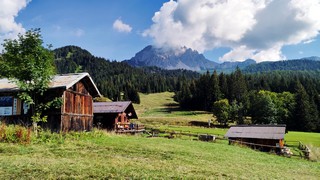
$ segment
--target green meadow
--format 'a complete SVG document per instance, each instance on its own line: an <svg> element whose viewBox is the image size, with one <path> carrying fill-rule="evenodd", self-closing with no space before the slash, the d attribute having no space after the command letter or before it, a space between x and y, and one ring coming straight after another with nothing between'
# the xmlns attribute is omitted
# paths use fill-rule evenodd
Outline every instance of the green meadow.
<svg viewBox="0 0 320 180"><path fill-rule="evenodd" d="M200 111L184 111L180 110L177 103L173 99L174 93L164 92L165 93L147 94L140 94L141 99L142 103L133 105L138 113L139 117L138 123L142 123L147 125L147 127L153 128L157 128L162 130L171 131L186 132L202 134L211 134L224 136L228 129L216 128L207 128L208 119L212 119L212 123L218 124L215 120L212 113L208 112ZM294 142L301 141L304 145L309 145L320 148L320 133L303 132L299 132L289 131L285 136L285 140L289 142ZM191 122L198 122L199 126L193 126Z"/></svg>
<svg viewBox="0 0 320 180"><path fill-rule="evenodd" d="M289 158L270 153L260 152L244 147L229 145L226 140L220 139L214 142L204 142L196 140L192 137L170 139L161 137L149 137L145 134L139 135L121 135L96 129L90 132L73 132L66 134L52 134L45 131L41 132L38 138L32 138L30 144L12 143L0 143L0 179L309 179L320 179L320 159L308 160L295 157ZM172 99L172 93L161 93L157 94L141 95L141 105L134 105L139 117L138 123L144 124L148 128L156 128L165 131L170 131L200 134L211 134L223 136L228 129L210 128L203 126L210 118L214 121L211 113L196 111L181 111ZM318 150L320 146L319 141L320 137L318 133L289 132L285 137L286 141L301 141L305 144L311 145ZM196 121L201 125L192 125Z"/></svg>
<svg viewBox="0 0 320 180"><path fill-rule="evenodd" d="M320 162L313 162L301 159L283 157L272 154L255 151L248 148L236 146L232 146L219 142L204 142L191 140L158 138L148 138L138 135L132 136L118 135L97 130L92 132L76 133L72 133L65 135L47 135L48 139L41 142L28 145L0 143L0 179L151 179L246 179L317 179L320 175Z"/></svg>

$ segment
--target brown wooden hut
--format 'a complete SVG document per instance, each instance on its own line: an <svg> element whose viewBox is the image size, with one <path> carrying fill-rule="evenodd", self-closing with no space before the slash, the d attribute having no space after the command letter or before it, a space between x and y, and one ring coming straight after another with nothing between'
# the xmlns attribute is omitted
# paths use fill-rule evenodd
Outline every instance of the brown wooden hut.
<svg viewBox="0 0 320 180"><path fill-rule="evenodd" d="M286 132L286 125L239 125L237 126L231 126L225 136L229 138L229 144L237 143L240 144L246 145L255 149L259 149L265 151L276 150L278 153L284 146L284 136Z"/></svg>
<svg viewBox="0 0 320 180"><path fill-rule="evenodd" d="M73 74L63 74L54 76L50 83L49 88L45 93L43 101L47 102L57 97L61 97L63 101L61 108L57 109L51 109L45 112L45 115L48 115L48 122L41 125L54 131L65 131L74 130L78 131L83 130L91 130L93 125L93 97L101 96L100 95L99 91L88 73L75 73ZM29 107L18 98L16 97L19 90L15 84L6 79L0 79L0 119L7 123L30 123L30 116Z"/></svg>
<svg viewBox="0 0 320 180"><path fill-rule="evenodd" d="M102 128L112 130L116 130L121 127L121 128L125 128L127 125L129 129L130 127L130 119L138 119L138 117L131 101L120 101L116 102L94 102L93 104L94 116L94 124Z"/></svg>

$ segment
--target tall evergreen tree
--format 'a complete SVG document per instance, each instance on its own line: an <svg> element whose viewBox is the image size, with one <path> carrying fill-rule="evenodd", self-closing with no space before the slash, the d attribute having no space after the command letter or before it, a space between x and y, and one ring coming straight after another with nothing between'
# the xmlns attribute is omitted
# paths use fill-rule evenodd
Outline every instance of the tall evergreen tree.
<svg viewBox="0 0 320 180"><path fill-rule="evenodd" d="M247 85L245 79L245 78L242 73L240 69L237 67L234 73L232 73L231 78L231 98L233 100L237 100L238 102L242 102L246 101L247 91Z"/></svg>
<svg viewBox="0 0 320 180"><path fill-rule="evenodd" d="M226 98L229 97L228 85L226 75L224 73L220 73L219 78L219 83L220 91L222 95L222 98Z"/></svg>
<svg viewBox="0 0 320 180"><path fill-rule="evenodd" d="M315 129L314 125L311 123L313 122L312 111L309 99L309 96L306 91L302 84L301 84L299 80L298 82L297 80L295 89L296 93L296 107L294 112L295 118L294 125L293 123L293 128L297 130L308 131Z"/></svg>
<svg viewBox="0 0 320 180"><path fill-rule="evenodd" d="M211 102L215 102L221 99L222 94L221 93L219 83L219 77L216 71L215 70L211 76L210 81L210 96L211 94L210 100Z"/></svg>

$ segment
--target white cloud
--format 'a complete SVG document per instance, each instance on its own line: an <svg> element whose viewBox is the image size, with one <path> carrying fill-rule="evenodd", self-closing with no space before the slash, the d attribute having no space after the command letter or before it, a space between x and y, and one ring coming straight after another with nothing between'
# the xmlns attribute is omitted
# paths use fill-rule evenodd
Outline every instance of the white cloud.
<svg viewBox="0 0 320 180"><path fill-rule="evenodd" d="M16 38L19 33L23 33L26 31L25 30L20 23L15 22L15 18L18 15L19 11L26 7L30 0L0 0L0 44L1 44L3 43L4 39L11 39ZM2 45L1 45L0 46L0 50L4 49L3 48Z"/></svg>
<svg viewBox="0 0 320 180"><path fill-rule="evenodd" d="M75 36L78 37L79 37L83 36L85 33L86 32L82 29L79 28L75 30L71 33Z"/></svg>
<svg viewBox="0 0 320 180"><path fill-rule="evenodd" d="M62 29L60 25L53 25L54 32L55 31L60 31Z"/></svg>
<svg viewBox="0 0 320 180"><path fill-rule="evenodd" d="M175 1L171 0L163 5L161 8L153 17L153 25L148 29L144 31L143 35L153 37L155 45L162 47L167 46L174 48L185 46L202 52L214 49L220 47L230 47L232 50L219 59L223 61L230 60L244 60L248 58L252 58L258 61L285 59L285 55L282 55L281 48L286 45L290 45L302 43L311 42L319 34L320 28L320 0L245 0L241 1L237 0L179 0Z"/></svg>
<svg viewBox="0 0 320 180"><path fill-rule="evenodd" d="M123 32L127 33L131 32L132 28L130 25L123 23L121 19L116 19L118 20L115 20L113 24L113 28L119 32Z"/></svg>

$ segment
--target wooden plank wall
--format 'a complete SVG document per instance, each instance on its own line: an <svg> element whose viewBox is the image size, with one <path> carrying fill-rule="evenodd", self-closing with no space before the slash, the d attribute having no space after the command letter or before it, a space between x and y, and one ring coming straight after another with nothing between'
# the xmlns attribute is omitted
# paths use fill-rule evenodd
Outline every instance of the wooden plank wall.
<svg viewBox="0 0 320 180"><path fill-rule="evenodd" d="M84 85L80 82L78 82L75 86L68 90L64 92L64 104L61 117L61 130L64 131L74 130L76 131L91 130L93 125L93 102L92 98L86 89Z"/></svg>

